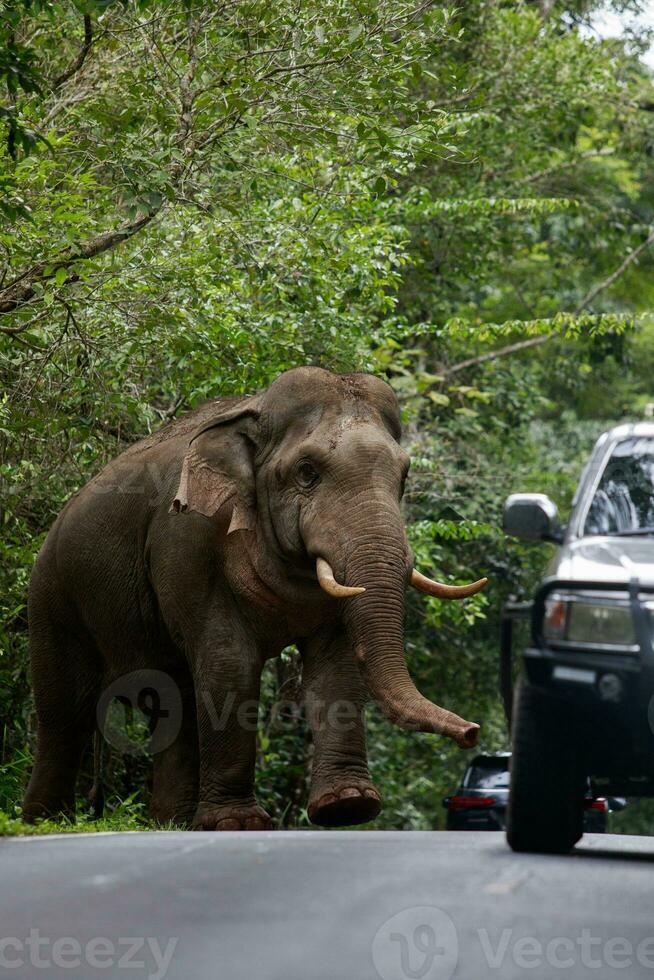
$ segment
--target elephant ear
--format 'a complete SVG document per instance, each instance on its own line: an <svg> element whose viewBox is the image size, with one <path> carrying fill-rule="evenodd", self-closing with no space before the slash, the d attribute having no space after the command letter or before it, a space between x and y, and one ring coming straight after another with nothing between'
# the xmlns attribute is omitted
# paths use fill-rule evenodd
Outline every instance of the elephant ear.
<svg viewBox="0 0 654 980"><path fill-rule="evenodd" d="M230 500L234 504L228 534L240 529L253 530L256 520L256 497L253 458L255 450L260 407L258 397L245 398L237 404L220 410L193 433L183 462L179 486L170 509L174 513L196 512L211 518Z"/></svg>

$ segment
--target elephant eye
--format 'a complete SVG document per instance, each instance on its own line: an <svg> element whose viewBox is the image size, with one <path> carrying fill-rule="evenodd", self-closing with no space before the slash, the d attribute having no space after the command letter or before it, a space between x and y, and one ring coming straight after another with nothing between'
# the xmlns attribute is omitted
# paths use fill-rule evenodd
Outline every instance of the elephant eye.
<svg viewBox="0 0 654 980"><path fill-rule="evenodd" d="M320 477L314 466L308 460L302 460L297 464L296 471L297 479L301 486L308 488L313 486L319 481Z"/></svg>

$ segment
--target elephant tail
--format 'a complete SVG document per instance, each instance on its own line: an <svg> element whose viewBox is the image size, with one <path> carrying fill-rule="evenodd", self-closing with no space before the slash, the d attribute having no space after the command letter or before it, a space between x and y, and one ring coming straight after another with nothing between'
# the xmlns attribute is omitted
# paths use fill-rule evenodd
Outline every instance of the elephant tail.
<svg viewBox="0 0 654 980"><path fill-rule="evenodd" d="M103 816L105 799L104 788L104 766L105 762L104 743L104 738L98 726L94 734L94 780L88 797L90 806L89 813L95 819L99 819Z"/></svg>

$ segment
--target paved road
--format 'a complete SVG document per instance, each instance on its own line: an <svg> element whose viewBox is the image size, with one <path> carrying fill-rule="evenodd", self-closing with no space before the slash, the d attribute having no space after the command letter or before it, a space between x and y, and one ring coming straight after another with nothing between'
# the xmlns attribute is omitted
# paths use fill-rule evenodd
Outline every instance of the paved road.
<svg viewBox="0 0 654 980"><path fill-rule="evenodd" d="M571 977L654 977L654 838L589 835L573 855L563 858L511 854L499 833L288 832L237 834L112 834L0 840L0 977L59 980L76 977L175 980L459 980Z"/></svg>

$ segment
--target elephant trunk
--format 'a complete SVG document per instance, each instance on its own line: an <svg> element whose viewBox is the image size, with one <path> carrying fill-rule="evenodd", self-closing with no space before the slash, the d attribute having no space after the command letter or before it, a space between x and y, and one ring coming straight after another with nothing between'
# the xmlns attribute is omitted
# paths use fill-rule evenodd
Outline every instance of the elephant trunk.
<svg viewBox="0 0 654 980"><path fill-rule="evenodd" d="M407 547L402 526L392 535L388 529L397 526L399 515L385 514L378 509L374 515L367 515L370 519L362 522L366 529L350 545L344 571L346 585L365 587L365 592L344 600L343 616L348 635L370 694L389 718L403 728L441 734L451 738L462 748L473 747L477 742L479 725L467 721L433 703L420 694L410 677L405 660L403 638L404 605L407 580Z"/></svg>

